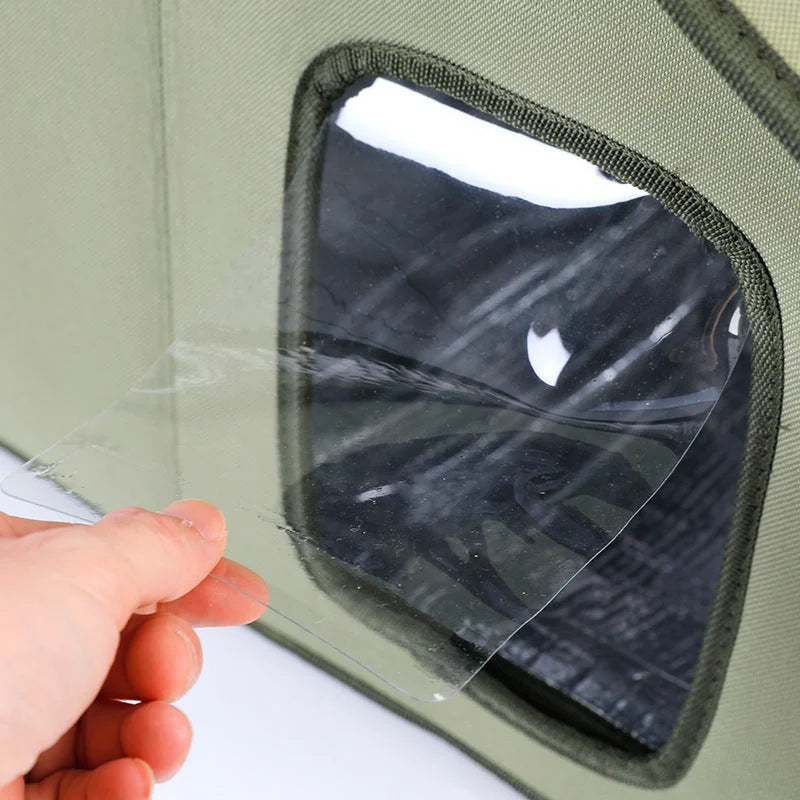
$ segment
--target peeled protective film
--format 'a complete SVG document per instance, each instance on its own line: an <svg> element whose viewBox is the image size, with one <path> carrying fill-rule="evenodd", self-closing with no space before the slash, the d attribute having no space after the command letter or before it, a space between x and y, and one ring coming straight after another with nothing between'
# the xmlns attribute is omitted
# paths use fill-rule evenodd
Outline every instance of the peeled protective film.
<svg viewBox="0 0 800 800"><path fill-rule="evenodd" d="M609 177L587 162L501 126L443 97L380 79L363 83L332 111L285 192L283 218L274 220L259 256L243 259L147 374L114 405L5 479L3 492L89 522L121 504L161 509L179 497L204 497L225 510L230 530L228 552L270 582L270 607L412 697L441 701L463 686L503 644L619 533L665 481L697 436L730 375L748 333L743 301L729 261L646 194Z"/></svg>

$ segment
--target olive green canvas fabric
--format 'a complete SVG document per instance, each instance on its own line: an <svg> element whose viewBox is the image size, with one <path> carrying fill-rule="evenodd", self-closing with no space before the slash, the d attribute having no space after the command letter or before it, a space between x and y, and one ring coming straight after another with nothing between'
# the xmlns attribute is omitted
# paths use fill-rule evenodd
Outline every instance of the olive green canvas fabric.
<svg viewBox="0 0 800 800"><path fill-rule="evenodd" d="M157 28L160 19L154 3L122 2L112 4L83 2L61 7L13 0L0 7L0 245L3 284L0 294L0 365L4 374L0 394L0 444L29 456L42 449L117 399L145 370L172 338L166 249ZM171 452L171 426L163 426L153 444L153 456Z"/></svg>
<svg viewBox="0 0 800 800"><path fill-rule="evenodd" d="M800 784L796 744L800 734L800 626L795 587L800 542L794 528L800 406L794 388L800 366L800 278L796 235L800 222L800 166L656 0L461 0L399 3L371 0L310 4L257 0L105 4L84 0L57 14L18 1L3 5L0 62L3 100L13 98L15 124L0 127L0 183L3 193L2 237L5 284L16 287L2 307L0 358L6 382L0 401L1 437L29 455L111 401L165 347L174 327L187 323L214 286L236 263L263 264L277 292L283 175L294 90L306 67L322 50L349 41L387 42L433 54L615 140L673 172L721 210L751 241L771 273L784 321L786 393L777 450L741 623L716 714L699 754L678 783L655 792L603 776L538 742L525 728L535 729L538 717L478 675L470 691L444 703L424 706L401 697L316 640L267 613L263 625L330 667L341 670L470 751L524 789L554 800L646 798L792 798ZM276 464L274 492L278 493L277 418L273 387L265 387L265 403L245 409L237 420L217 421L248 441L253 460L272 458ZM174 410L177 439L154 442L154 451L180 459L180 421L199 412L179 403ZM214 480L201 464L180 464L200 484ZM284 560L273 568L302 572L288 546ZM346 611L330 608L332 624L350 625ZM387 659L403 656L387 644Z"/></svg>

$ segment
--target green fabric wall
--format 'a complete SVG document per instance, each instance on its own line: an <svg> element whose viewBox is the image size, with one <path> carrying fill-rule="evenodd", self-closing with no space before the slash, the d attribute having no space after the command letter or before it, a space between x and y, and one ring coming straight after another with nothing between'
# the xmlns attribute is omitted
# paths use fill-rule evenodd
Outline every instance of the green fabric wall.
<svg viewBox="0 0 800 800"><path fill-rule="evenodd" d="M9 114L0 130L0 233L7 291L0 301L0 360L6 381L0 397L1 437L30 455L114 399L165 345L173 326L186 323L214 286L235 264L261 265L276 289L283 168L293 92L301 73L318 51L344 41L377 39L425 50L471 69L489 80L610 136L678 174L724 212L753 242L773 275L785 328L787 394L776 459L741 627L716 718L699 756L681 783L655 794L669 800L780 798L797 796L800 774L795 742L800 738L800 619L794 582L800 547L794 526L797 466L800 461L800 402L795 388L800 362L800 274L797 269L800 216L800 168L654 0L450 0L446 2L363 0L318 3L260 0L105 4L81 0L62 12L15 0L1 8L0 91ZM649 798L654 792L619 784L560 756L492 713L478 698L492 689L479 675L472 692L435 706L405 703L412 712L550 800ZM253 463L273 458L277 493L277 418L269 386L262 404L253 404L234 420L209 416L208 424L226 425L233 440L246 440ZM264 624L383 692L391 692L315 640L268 614ZM177 457L193 479L213 496L213 473L207 465L183 462L179 443L182 420L197 419L198 409L177 402ZM315 591L287 546L282 560L261 567L294 576L310 594ZM258 542L234 538L233 555L259 561ZM339 607L330 607L331 624L346 630L355 623ZM170 430L153 452L173 453ZM535 715L520 711L520 724L536 724Z"/></svg>

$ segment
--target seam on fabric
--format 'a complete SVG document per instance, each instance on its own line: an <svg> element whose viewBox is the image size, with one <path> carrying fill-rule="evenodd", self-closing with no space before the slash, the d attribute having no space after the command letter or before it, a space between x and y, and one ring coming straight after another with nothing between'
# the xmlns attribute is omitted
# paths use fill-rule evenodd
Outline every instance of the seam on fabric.
<svg viewBox="0 0 800 800"><path fill-rule="evenodd" d="M296 91L285 178L288 184L308 153L332 103L358 78L373 74L399 78L440 90L512 126L586 158L622 180L646 189L696 233L730 256L745 297L754 341L747 437L734 513L717 588L691 690L668 742L656 753L644 756L629 754L588 736L534 709L519 708L525 702L487 674L479 674L465 691L505 721L558 752L609 777L649 788L664 788L677 782L691 767L711 724L738 629L749 571L776 440L782 395L783 366L780 315L773 284L757 252L749 241L714 205L674 174L617 141L507 91L458 66L428 54L385 43L351 43L323 52L304 73ZM302 198L297 208L286 208L285 236L309 228L308 203ZM400 706L372 688L367 693L395 710ZM403 715L437 731L436 727L404 707ZM306 195L314 193L313 166L304 183ZM447 733L446 738L474 755L458 738ZM347 682L364 690L365 684L347 674ZM320 584L322 580L306 562L305 567ZM315 663L326 665L324 657L315 657Z"/></svg>
<svg viewBox="0 0 800 800"><path fill-rule="evenodd" d="M164 296L162 302L165 307L165 323L166 347L175 339L175 318L172 231L171 220L170 175L167 129L166 69L165 58L166 49L164 15L164 0L155 0L156 49L157 89L158 93L157 124L158 146L155 182L159 192L159 213L161 218L159 227L164 280ZM179 433L177 399L175 393L169 393L167 399L169 404L171 445L172 457L176 473L179 474ZM166 368L169 386L173 386L175 378L174 365L168 360Z"/></svg>
<svg viewBox="0 0 800 800"><path fill-rule="evenodd" d="M691 42L784 147L793 158L800 160L800 77L770 45L740 11L728 0L656 0Z"/></svg>
<svg viewBox="0 0 800 800"><path fill-rule="evenodd" d="M775 80L780 84L784 84L800 106L800 81L788 65L782 58L763 38L735 7L725 0L715 0L715 10L732 25L743 42L749 45L754 56L769 67Z"/></svg>

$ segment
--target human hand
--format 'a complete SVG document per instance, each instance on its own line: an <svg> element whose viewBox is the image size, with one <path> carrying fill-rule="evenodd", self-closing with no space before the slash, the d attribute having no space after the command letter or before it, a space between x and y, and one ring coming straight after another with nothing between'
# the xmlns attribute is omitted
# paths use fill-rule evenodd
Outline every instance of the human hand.
<svg viewBox="0 0 800 800"><path fill-rule="evenodd" d="M169 703L184 694L197 679L202 661L201 647L193 625L238 625L256 619L264 610L252 597L266 602L267 590L262 580L241 565L222 558L227 531L222 514L212 505L195 500L175 503L159 515L139 509L120 509L92 526L33 521L0 514L0 800L143 800L151 795L153 781L167 780L179 769L188 752L192 731L185 715ZM211 572L249 594L250 598L210 576Z"/></svg>

